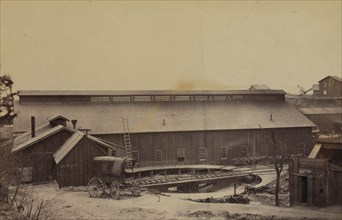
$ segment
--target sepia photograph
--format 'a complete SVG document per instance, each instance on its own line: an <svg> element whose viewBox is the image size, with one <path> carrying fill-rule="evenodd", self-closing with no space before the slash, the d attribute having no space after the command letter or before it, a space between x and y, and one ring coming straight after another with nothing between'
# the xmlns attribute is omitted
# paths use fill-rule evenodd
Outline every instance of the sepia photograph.
<svg viewBox="0 0 342 220"><path fill-rule="evenodd" d="M342 219L342 0L301 0L297 1L235 0L134 1L106 0L0 0L0 219L36 220L109 219L117 220L146 219L195 220L199 219L266 220L321 220Z"/></svg>

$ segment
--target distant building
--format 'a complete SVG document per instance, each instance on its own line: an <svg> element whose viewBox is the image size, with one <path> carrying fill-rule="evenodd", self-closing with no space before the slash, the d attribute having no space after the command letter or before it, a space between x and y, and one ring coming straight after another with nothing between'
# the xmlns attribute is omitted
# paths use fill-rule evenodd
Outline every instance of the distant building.
<svg viewBox="0 0 342 220"><path fill-rule="evenodd" d="M299 205L316 206L321 207L338 204L342 204L342 144L341 140L338 142L323 141L316 144L313 149L308 158L294 158L290 160L289 169L290 179L289 177L290 205Z"/></svg>
<svg viewBox="0 0 342 220"><path fill-rule="evenodd" d="M249 89L250 90L269 90L271 89L267 86L269 85L263 84L256 84L252 85Z"/></svg>
<svg viewBox="0 0 342 220"><path fill-rule="evenodd" d="M318 129L320 133L342 133L341 125L342 123L342 107L298 107L299 111L300 111L309 119L315 124L316 124Z"/></svg>
<svg viewBox="0 0 342 220"><path fill-rule="evenodd" d="M319 81L319 94L320 96L335 97L341 97L342 95L342 78L337 76L328 76Z"/></svg>
<svg viewBox="0 0 342 220"><path fill-rule="evenodd" d="M328 76L320 80L318 85L314 84L311 90L313 90L313 95L289 95L286 97L286 101L292 104L299 110L309 119L316 125L320 133L342 133L342 128L341 130L342 122L342 79L337 76Z"/></svg>
<svg viewBox="0 0 342 220"><path fill-rule="evenodd" d="M66 126L68 119L62 116L58 116L51 119L46 123L36 128L35 125L35 119L32 120L31 129L15 138L12 153L19 157L18 163L21 168L22 182L34 182L34 183L47 181L55 179L60 187L86 185L92 176L93 172L93 158L97 156L115 155L120 156L124 156L126 152L124 148L84 133L70 127Z"/></svg>
<svg viewBox="0 0 342 220"><path fill-rule="evenodd" d="M313 84L312 89L314 97L315 96L319 96L320 92L319 94L319 84Z"/></svg>
<svg viewBox="0 0 342 220"><path fill-rule="evenodd" d="M56 112L69 118L78 119L78 127L85 128L91 128L92 135L124 147L123 117L128 119L132 156L140 167L185 164L219 164L224 165L231 164L233 158L242 157L253 157L269 155L273 155L273 147L272 136L275 135L277 140L282 142L282 152L296 154L301 153L308 154L312 147L312 128L314 124L295 108L285 102L285 92L280 90L176 90L164 91L19 91L18 95L20 98L16 108L19 112L18 117L15 121L15 131L22 130L28 127L30 115L36 115L39 122L55 116Z"/></svg>

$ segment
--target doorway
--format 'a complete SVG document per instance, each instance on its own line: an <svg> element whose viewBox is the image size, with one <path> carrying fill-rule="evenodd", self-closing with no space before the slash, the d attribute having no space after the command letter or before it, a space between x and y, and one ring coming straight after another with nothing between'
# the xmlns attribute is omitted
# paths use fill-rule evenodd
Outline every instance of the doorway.
<svg viewBox="0 0 342 220"><path fill-rule="evenodd" d="M308 180L307 176L301 176L299 180L300 186L299 185L300 191L300 196L299 200L301 200L298 202L303 203L307 203L308 201Z"/></svg>

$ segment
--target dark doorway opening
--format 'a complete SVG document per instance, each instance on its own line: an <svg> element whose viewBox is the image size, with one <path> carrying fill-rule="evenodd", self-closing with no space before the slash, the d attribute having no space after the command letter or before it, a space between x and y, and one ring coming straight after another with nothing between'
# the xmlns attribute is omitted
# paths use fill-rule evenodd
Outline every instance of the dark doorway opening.
<svg viewBox="0 0 342 220"><path fill-rule="evenodd" d="M301 195L300 200L301 203L307 203L308 199L308 178L305 176L299 178L302 180L300 182Z"/></svg>

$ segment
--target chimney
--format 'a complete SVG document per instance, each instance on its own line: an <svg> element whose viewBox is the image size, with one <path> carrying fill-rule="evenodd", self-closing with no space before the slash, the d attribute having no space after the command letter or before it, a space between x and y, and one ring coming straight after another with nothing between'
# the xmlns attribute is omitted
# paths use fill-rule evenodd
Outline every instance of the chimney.
<svg viewBox="0 0 342 220"><path fill-rule="evenodd" d="M75 119L71 120L74 130L75 129L76 129L77 120Z"/></svg>
<svg viewBox="0 0 342 220"><path fill-rule="evenodd" d="M166 123L165 119L163 119L163 120L163 124L165 127Z"/></svg>
<svg viewBox="0 0 342 220"><path fill-rule="evenodd" d="M88 135L91 130L92 129L79 129L79 131L84 132L87 137Z"/></svg>
<svg viewBox="0 0 342 220"><path fill-rule="evenodd" d="M32 138L35 137L35 117L33 116L31 116L31 136Z"/></svg>

